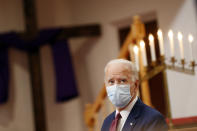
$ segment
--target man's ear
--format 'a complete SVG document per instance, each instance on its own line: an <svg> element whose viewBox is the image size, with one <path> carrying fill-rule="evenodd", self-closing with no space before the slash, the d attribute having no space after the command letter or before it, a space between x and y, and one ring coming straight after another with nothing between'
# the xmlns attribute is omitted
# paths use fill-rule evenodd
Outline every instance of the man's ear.
<svg viewBox="0 0 197 131"><path fill-rule="evenodd" d="M135 83L135 90L137 90L139 86L139 80L136 80Z"/></svg>

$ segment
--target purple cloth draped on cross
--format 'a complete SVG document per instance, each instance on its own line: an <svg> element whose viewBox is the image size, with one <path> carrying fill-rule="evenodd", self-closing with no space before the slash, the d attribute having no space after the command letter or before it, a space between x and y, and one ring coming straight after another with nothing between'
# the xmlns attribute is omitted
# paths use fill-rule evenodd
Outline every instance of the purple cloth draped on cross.
<svg viewBox="0 0 197 131"><path fill-rule="evenodd" d="M78 94L76 85L74 77L74 72L72 68L72 62L69 51L68 45L66 41L67 40L57 40L56 42L56 37L61 31L61 29L47 29L40 31L38 36L34 39L30 41L25 41L21 39L20 38L16 33L12 32L0 35L0 104L4 103L8 100L9 84L9 71L8 52L8 48L12 47L24 51L32 51L34 48L38 48L43 45L49 43L51 43L51 45L53 52L54 63L56 75L56 101L59 102L65 101L75 97L79 95Z"/></svg>

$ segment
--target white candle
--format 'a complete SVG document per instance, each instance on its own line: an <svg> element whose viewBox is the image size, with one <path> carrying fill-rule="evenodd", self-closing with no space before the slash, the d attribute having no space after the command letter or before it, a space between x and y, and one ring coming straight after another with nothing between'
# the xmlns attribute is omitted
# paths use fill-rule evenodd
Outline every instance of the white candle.
<svg viewBox="0 0 197 131"><path fill-rule="evenodd" d="M181 32L178 32L177 37L179 42L180 50L181 59L184 59L184 54L183 41L183 36Z"/></svg>
<svg viewBox="0 0 197 131"><path fill-rule="evenodd" d="M154 38L152 34L150 34L149 37L149 42L151 50L151 55L152 61L156 61L155 51Z"/></svg>
<svg viewBox="0 0 197 131"><path fill-rule="evenodd" d="M141 53L143 61L143 64L146 68L147 65L147 61L146 54L145 44L143 40L142 41L141 39L140 44Z"/></svg>
<svg viewBox="0 0 197 131"><path fill-rule="evenodd" d="M135 59L135 63L137 71L139 71L139 57L138 52L139 50L137 46L135 45L133 48Z"/></svg>
<svg viewBox="0 0 197 131"><path fill-rule="evenodd" d="M173 34L172 30L169 30L168 35L170 43L171 53L171 57L174 57L174 47Z"/></svg>
<svg viewBox="0 0 197 131"><path fill-rule="evenodd" d="M189 48L190 46L191 56L191 61L194 61L193 54L192 44L193 42L193 37L190 33L188 36L189 44L190 42L189 46L190 44Z"/></svg>
<svg viewBox="0 0 197 131"><path fill-rule="evenodd" d="M161 29L159 29L157 33L159 41L160 53L161 56L164 56L164 52L165 54L164 50L163 37L163 35Z"/></svg>

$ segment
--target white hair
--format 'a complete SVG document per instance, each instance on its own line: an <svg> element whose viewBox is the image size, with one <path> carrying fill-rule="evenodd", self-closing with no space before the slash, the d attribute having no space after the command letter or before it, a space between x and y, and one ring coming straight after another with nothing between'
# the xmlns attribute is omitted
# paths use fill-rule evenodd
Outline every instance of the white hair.
<svg viewBox="0 0 197 131"><path fill-rule="evenodd" d="M107 71L109 65L114 64L118 64L119 63L127 65L131 72L131 79L133 82L137 80L139 80L138 72L134 63L128 60L124 59L114 59L112 60L111 60L107 63L104 70L105 75Z"/></svg>

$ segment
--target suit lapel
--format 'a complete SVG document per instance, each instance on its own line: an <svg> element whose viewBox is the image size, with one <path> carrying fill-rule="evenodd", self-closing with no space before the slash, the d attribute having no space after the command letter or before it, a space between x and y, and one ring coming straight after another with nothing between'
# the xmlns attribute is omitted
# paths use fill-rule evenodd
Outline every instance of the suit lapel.
<svg viewBox="0 0 197 131"><path fill-rule="evenodd" d="M108 122L107 128L108 130L106 131L109 131L112 121L115 119L115 115L116 111L114 111L110 116L108 121L107 124Z"/></svg>
<svg viewBox="0 0 197 131"><path fill-rule="evenodd" d="M129 115L123 127L122 131L129 131L133 130L134 127L136 123L136 121L140 114L141 110L140 105L142 105L142 103L140 99L138 97L138 99Z"/></svg>

